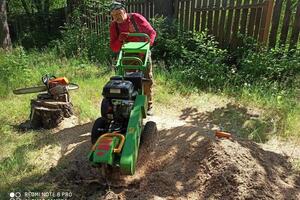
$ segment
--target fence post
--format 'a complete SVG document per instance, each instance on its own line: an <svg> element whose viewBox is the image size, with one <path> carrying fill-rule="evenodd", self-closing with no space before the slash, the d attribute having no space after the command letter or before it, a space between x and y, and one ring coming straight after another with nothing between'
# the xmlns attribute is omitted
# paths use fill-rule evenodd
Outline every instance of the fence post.
<svg viewBox="0 0 300 200"><path fill-rule="evenodd" d="M270 24L272 16L274 1L272 0L265 0L264 4L263 11L260 28L259 35L259 42L266 45L267 44L270 27Z"/></svg>
<svg viewBox="0 0 300 200"><path fill-rule="evenodd" d="M154 10L155 15L163 16L169 18L167 19L172 20L174 16L175 12L174 11L174 6L173 1L175 0L154 0Z"/></svg>
<svg viewBox="0 0 300 200"><path fill-rule="evenodd" d="M280 21L281 12L283 3L283 0L276 0L276 1L273 12L272 22L272 26L269 37L269 48L271 48L275 47L277 39L277 34Z"/></svg>

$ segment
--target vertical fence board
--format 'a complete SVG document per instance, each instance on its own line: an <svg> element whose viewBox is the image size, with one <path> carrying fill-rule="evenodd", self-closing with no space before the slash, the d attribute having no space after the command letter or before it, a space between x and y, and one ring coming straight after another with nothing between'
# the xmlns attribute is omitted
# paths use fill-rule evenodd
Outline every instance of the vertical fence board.
<svg viewBox="0 0 300 200"><path fill-rule="evenodd" d="M254 29L254 33L253 37L256 39L258 39L260 27L262 18L263 10L263 8L262 7L258 7L256 12L255 23ZM262 3L264 0L259 0L258 3ZM265 2L268 1L266 0L265 0Z"/></svg>
<svg viewBox="0 0 300 200"><path fill-rule="evenodd" d="M272 14L274 3L274 1L272 0L265 0L264 4L262 17L259 34L259 41L264 44L267 44L268 40L269 31L270 29L270 25Z"/></svg>
<svg viewBox="0 0 300 200"><path fill-rule="evenodd" d="M249 9L248 8L244 8L242 11L241 23L240 28L240 32L241 34L245 34L246 33L247 21L248 17L248 13ZM245 0L243 5L248 6L249 4L249 0Z"/></svg>
<svg viewBox="0 0 300 200"><path fill-rule="evenodd" d="M236 0L230 0L229 7L229 11L227 19L226 28L225 36L226 42L224 41L226 45L228 45L231 39L232 22L233 13L234 3L235 3L234 1Z"/></svg>
<svg viewBox="0 0 300 200"><path fill-rule="evenodd" d="M248 30L247 35L249 36L253 36L255 22L256 12L257 9L252 7L250 10L250 14L248 26ZM257 2L257 0L252 0L252 4L256 4Z"/></svg>
<svg viewBox="0 0 300 200"><path fill-rule="evenodd" d="M180 24L180 28L183 29L184 25L184 1L180 1L180 17L179 22Z"/></svg>
<svg viewBox="0 0 300 200"><path fill-rule="evenodd" d="M297 45L298 37L299 39L300 25L300 0L298 0L296 13L294 19L294 23L292 31L292 33L290 41L290 47L289 47L290 49L296 46Z"/></svg>
<svg viewBox="0 0 300 200"><path fill-rule="evenodd" d="M195 11L194 13L195 5L195 0L192 0L191 2L190 17L190 25L189 26L191 31L194 31L195 15Z"/></svg>
<svg viewBox="0 0 300 200"><path fill-rule="evenodd" d="M200 24L201 14L198 10L196 13L195 29L197 31L201 30L200 29ZM201 0L196 0L197 2L196 3L196 7L197 9L201 7Z"/></svg>
<svg viewBox="0 0 300 200"><path fill-rule="evenodd" d="M216 9L214 13L214 17L213 28L213 33L216 38L218 38L218 29L219 19L220 9L221 9L220 7L221 3L220 5L221 1L220 0L216 0L215 7Z"/></svg>
<svg viewBox="0 0 300 200"><path fill-rule="evenodd" d="M269 47L275 47L277 38L277 34L280 21L281 12L283 3L283 0L276 0L273 12L272 25L271 31L269 37Z"/></svg>
<svg viewBox="0 0 300 200"><path fill-rule="evenodd" d="M208 33L211 34L213 33L213 23L212 25L213 21L213 12L212 8L213 8L215 2L214 1L216 0L209 0L208 5L209 10L208 12L208 16L207 23Z"/></svg>
<svg viewBox="0 0 300 200"><path fill-rule="evenodd" d="M154 16L154 3L152 0L150 3L150 18L153 18Z"/></svg>
<svg viewBox="0 0 300 200"><path fill-rule="evenodd" d="M148 21L149 19L149 11L148 7L149 9L148 4L148 0L145 0L144 5L143 3L144 9L144 16L145 16Z"/></svg>
<svg viewBox="0 0 300 200"><path fill-rule="evenodd" d="M205 10L202 11L201 20L201 31L205 31L206 27L206 21L207 11ZM203 0L202 5L201 9L202 8L207 8L207 0Z"/></svg>
<svg viewBox="0 0 300 200"><path fill-rule="evenodd" d="M179 0L174 0L174 15L175 19L179 19Z"/></svg>
<svg viewBox="0 0 300 200"><path fill-rule="evenodd" d="M189 1L185 1L185 9L184 16L185 14L184 26L187 31L189 28L189 21L190 7L190 1L188 0Z"/></svg>
<svg viewBox="0 0 300 200"><path fill-rule="evenodd" d="M291 0L287 0L286 5L285 13L283 21L283 25L281 30L280 43L281 44L285 44L286 42L287 37L288 33L289 26L290 22L291 12L292 12L291 5Z"/></svg>
<svg viewBox="0 0 300 200"><path fill-rule="evenodd" d="M221 16L219 24L219 42L222 44L220 45L224 45L224 41L223 43L224 38L225 28L226 12L227 0L223 0L222 3L222 7Z"/></svg>
<svg viewBox="0 0 300 200"><path fill-rule="evenodd" d="M232 46L236 46L237 44L237 36L240 23L240 8L242 1L243 0L237 0L235 12L233 24L232 33Z"/></svg>

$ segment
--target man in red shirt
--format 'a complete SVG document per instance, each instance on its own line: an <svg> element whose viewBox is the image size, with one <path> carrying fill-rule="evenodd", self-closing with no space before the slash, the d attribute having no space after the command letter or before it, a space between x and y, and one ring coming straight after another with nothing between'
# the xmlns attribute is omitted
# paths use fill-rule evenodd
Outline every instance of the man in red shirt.
<svg viewBox="0 0 300 200"><path fill-rule="evenodd" d="M152 46L154 42L156 35L155 31L147 20L141 15L137 13L127 13L124 4L117 2L113 2L111 5L111 15L113 19L110 25L110 46L113 52L117 53L120 51L122 44L126 41L140 41L140 37L128 37L128 34L137 32L142 33L146 33L150 38L150 45ZM145 78L151 79L144 85L144 91L148 98L148 114L151 114L152 104L152 94L153 78L152 69L151 52L149 55L149 63L148 68L145 74Z"/></svg>

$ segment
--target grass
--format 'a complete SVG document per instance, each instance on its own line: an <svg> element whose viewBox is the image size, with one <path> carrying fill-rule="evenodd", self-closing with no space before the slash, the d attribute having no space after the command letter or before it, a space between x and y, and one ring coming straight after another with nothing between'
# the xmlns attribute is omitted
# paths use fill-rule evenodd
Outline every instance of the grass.
<svg viewBox="0 0 300 200"><path fill-rule="evenodd" d="M59 155L52 155L54 157L60 156L60 152L59 147L50 131L31 131L23 133L16 129L17 125L27 120L30 112L30 99L34 98L35 94L20 95L18 96L12 94L13 88L28 87L41 84L41 76L44 74L52 74L56 76L66 76L70 81L80 85L80 89L76 91L71 91L72 102L74 103L75 113L81 123L93 120L99 115L99 105L102 87L110 75L104 67L99 67L84 61L75 59L57 59L51 52L44 53L32 52L26 53L20 48L15 51L5 55L0 53L0 57L4 58L0 62L1 68L10 65L10 67L7 71L6 75L6 79L0 77L1 85L6 87L0 88L0 123L0 138L0 180L0 199L7 199L7 194L12 188L16 191L24 191L28 190L41 191L46 187L52 187L51 185L47 186L43 185L37 180L41 175L46 173L51 167L52 157L42 159L42 156L45 152L58 152ZM13 71L14 65L22 64L25 68L16 68L20 71ZM18 78L14 77L17 73L21 73ZM47 157L52 154L47 153Z"/></svg>
<svg viewBox="0 0 300 200"><path fill-rule="evenodd" d="M6 198L11 189L22 191L27 190L42 191L46 187L55 187L51 185L44 185L37 180L56 163L51 162L59 155L50 152L59 152L59 146L50 131L32 131L24 133L17 131L16 126L28 119L30 107L29 103L34 94L15 96L11 91L15 88L40 84L40 77L46 73L67 77L73 82L79 84L80 90L70 92L76 115L81 123L92 121L99 116L99 109L102 88L113 72L102 66L97 66L84 60L59 58L51 52L25 52L20 48L10 54L4 54L0 52L0 64L1 68L7 67L6 74L0 78L0 138L0 180L0 199ZM276 120L277 125L272 127L270 132L279 133L284 138L292 137L299 138L300 122L300 105L295 92L290 90L275 93L267 90L260 86L242 86L238 88L232 88L228 86L222 90L213 90L201 91L196 86L182 80L182 74L176 70L170 73L155 67L155 94L154 99L157 105L175 107L181 105L196 106L199 112L211 111L212 115L218 123L226 125L228 118L235 121L238 126L245 129L245 137L259 141L265 141L263 133L270 129L268 122ZM243 110L236 111L240 108L234 107L228 111L228 102L236 102L246 107L255 107L266 111L259 121L238 121L241 115L245 114ZM227 108L217 110L208 103L216 104ZM51 156L47 159L41 157L46 152ZM222 111L224 116L220 117Z"/></svg>

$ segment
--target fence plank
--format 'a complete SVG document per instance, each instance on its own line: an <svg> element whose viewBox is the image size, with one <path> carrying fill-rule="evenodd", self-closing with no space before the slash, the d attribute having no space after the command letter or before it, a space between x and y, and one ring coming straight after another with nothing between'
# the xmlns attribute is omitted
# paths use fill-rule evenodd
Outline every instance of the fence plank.
<svg viewBox="0 0 300 200"><path fill-rule="evenodd" d="M251 8L250 10L250 14L248 26L248 30L247 35L249 36L253 36L255 22L256 12L257 9L255 8ZM252 0L252 4L256 4L257 2L257 0Z"/></svg>
<svg viewBox="0 0 300 200"><path fill-rule="evenodd" d="M213 1L215 0L209 0L208 4L208 8L210 9L208 12L208 16L207 23L208 33L211 34L213 33L213 23L212 25L213 21L213 12L212 8L213 8L215 2Z"/></svg>
<svg viewBox="0 0 300 200"><path fill-rule="evenodd" d="M148 21L149 19L149 5L148 7L149 3L148 5L148 0L145 0L144 5L143 3L144 9L144 16L145 16Z"/></svg>
<svg viewBox="0 0 300 200"><path fill-rule="evenodd" d="M225 9L227 5L227 0L223 0L222 3L222 7L221 16L219 24L219 41L222 46L224 45L224 42L223 41L225 36L224 35L225 31L225 27L226 13L226 9Z"/></svg>
<svg viewBox="0 0 300 200"><path fill-rule="evenodd" d="M248 17L248 13L249 9L248 8L244 8L242 11L241 24L240 28L240 32L241 34L245 34L246 33L247 21ZM245 0L243 5L246 6L250 5L249 4L249 0Z"/></svg>
<svg viewBox="0 0 300 200"><path fill-rule="evenodd" d="M207 11L203 10L205 11L202 11L201 20L201 31L205 31L206 27L206 21ZM202 8L207 8L207 0L203 0L202 5L201 9Z"/></svg>
<svg viewBox="0 0 300 200"><path fill-rule="evenodd" d="M263 10L263 8L264 6L260 7L258 7L256 12L255 23L254 29L254 33L253 37L256 39L260 38L259 37L259 32L262 18ZM259 0L259 3L262 3L264 0ZM268 0L265 0L266 1Z"/></svg>
<svg viewBox="0 0 300 200"><path fill-rule="evenodd" d="M276 43L278 29L280 21L281 12L283 3L283 0L276 0L273 12L272 22L272 26L271 31L269 37L269 47L275 47Z"/></svg>
<svg viewBox="0 0 300 200"><path fill-rule="evenodd" d="M215 5L216 10L215 10L214 14L213 27L213 34L217 39L218 37L218 30L219 20L221 7L219 6L221 6L221 2L220 0L216 0Z"/></svg>
<svg viewBox="0 0 300 200"><path fill-rule="evenodd" d="M150 3L150 18L153 18L154 16L154 3L152 0Z"/></svg>
<svg viewBox="0 0 300 200"><path fill-rule="evenodd" d="M185 17L184 24L185 29L188 30L189 28L189 21L190 7L190 1L189 0L185 2L185 14L184 12Z"/></svg>
<svg viewBox="0 0 300 200"><path fill-rule="evenodd" d="M233 26L232 31L232 45L233 47L237 45L237 38L238 30L240 23L240 11L239 7L241 6L242 0L237 0L236 6L237 8L235 11Z"/></svg>
<svg viewBox="0 0 300 200"><path fill-rule="evenodd" d="M195 11L194 13L195 5L195 0L192 0L191 2L190 17L190 25L189 26L191 31L194 31L195 15Z"/></svg>
<svg viewBox="0 0 300 200"><path fill-rule="evenodd" d="M183 22L184 24L184 4L185 2L184 1L180 1L179 8L179 14L180 12L179 17L179 24L181 29L185 28L184 27Z"/></svg>
<svg viewBox="0 0 300 200"><path fill-rule="evenodd" d="M263 44L267 44L268 40L269 31L270 29L270 25L272 14L274 3L274 1L272 0L265 0L264 4L262 17L259 34L259 41Z"/></svg>
<svg viewBox="0 0 300 200"><path fill-rule="evenodd" d="M290 46L289 48L291 49L295 47L297 43L299 37L300 27L300 0L299 0L297 4L297 9L294 19L294 23L292 31L292 33L290 41Z"/></svg>
<svg viewBox="0 0 300 200"><path fill-rule="evenodd" d="M200 21L201 13L200 12L196 12L196 17L195 26L195 30L198 31L200 30ZM200 8L201 6L201 0L195 0L197 1L196 4L196 8Z"/></svg>
<svg viewBox="0 0 300 200"><path fill-rule="evenodd" d="M226 45L229 44L229 43L231 39L231 35L232 23L233 12L234 2L235 4L234 0L230 0L229 9L230 7L228 14L226 26L225 38L223 38L227 41L226 42L224 41Z"/></svg>
<svg viewBox="0 0 300 200"><path fill-rule="evenodd" d="M218 30L219 18L221 7L220 9L221 2L220 0L216 0L215 7L217 9L214 13L214 17L213 28L213 33L216 38L218 38Z"/></svg>
<svg viewBox="0 0 300 200"><path fill-rule="evenodd" d="M291 0L287 0L286 5L285 13L283 21L283 25L281 30L280 43L281 44L285 44L286 42L287 37L288 33L289 26L290 22L291 12L292 12L291 5Z"/></svg>
<svg viewBox="0 0 300 200"><path fill-rule="evenodd" d="M179 19L179 0L174 0L174 15L175 19Z"/></svg>

